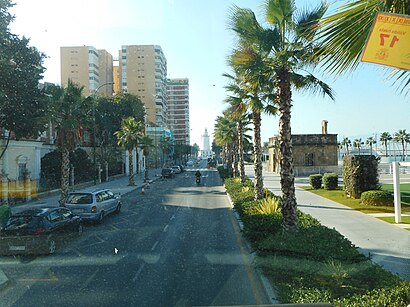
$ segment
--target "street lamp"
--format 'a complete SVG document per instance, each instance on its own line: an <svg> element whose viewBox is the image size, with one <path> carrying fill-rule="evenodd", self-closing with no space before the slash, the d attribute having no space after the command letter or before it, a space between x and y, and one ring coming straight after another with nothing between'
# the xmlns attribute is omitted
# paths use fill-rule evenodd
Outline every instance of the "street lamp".
<svg viewBox="0 0 410 307"><path fill-rule="evenodd" d="M95 98L99 89L105 86L114 84L114 82L108 82L99 86L94 90L92 95L93 101L93 163L94 175L93 177L94 181L94 185L96 185L97 180L97 176L96 171L97 173L96 162L96 116L95 118L96 114L95 115L96 109Z"/></svg>

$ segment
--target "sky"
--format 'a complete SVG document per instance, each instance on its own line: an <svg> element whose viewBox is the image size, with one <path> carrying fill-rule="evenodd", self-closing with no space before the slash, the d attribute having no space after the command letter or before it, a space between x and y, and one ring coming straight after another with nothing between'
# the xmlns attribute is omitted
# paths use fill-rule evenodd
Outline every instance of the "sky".
<svg viewBox="0 0 410 307"><path fill-rule="evenodd" d="M14 0L15 5L10 12L16 16L10 27L12 33L30 38L30 44L47 55L44 65L46 69L43 81L47 82L60 83L60 46L93 46L99 49L105 49L116 58L122 45L160 45L167 60L168 78L188 78L190 89L190 110L191 144L197 143L201 147L201 136L206 128L212 137L215 120L227 106L223 101L229 95L223 90L228 81L221 75L229 71L226 60L235 43L234 34L228 28L228 17L232 5L252 9L262 24L261 0L153 0L149 1L143 0ZM392 133L404 128L410 133L410 94L406 97L398 94L396 89L387 81L384 67L363 62L356 71L337 78L316 71L316 75L331 86L337 95L335 100L297 92L293 93L292 124L292 134L321 133L321 120L328 120L328 132L338 134L338 138L348 137L351 139L378 136L385 131ZM278 118L273 116L263 116L261 133L263 143L278 133ZM296 0L297 7L302 9L316 7L320 0ZM344 1L336 1L337 6Z"/></svg>

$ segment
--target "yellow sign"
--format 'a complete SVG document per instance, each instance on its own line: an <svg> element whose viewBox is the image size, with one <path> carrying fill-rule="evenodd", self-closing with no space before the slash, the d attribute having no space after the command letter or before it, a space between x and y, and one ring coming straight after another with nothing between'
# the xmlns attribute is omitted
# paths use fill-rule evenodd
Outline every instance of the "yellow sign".
<svg viewBox="0 0 410 307"><path fill-rule="evenodd" d="M410 16L406 15L379 13L376 17L373 27L370 33L361 59L363 62L367 62L395 67L401 69L410 70Z"/></svg>

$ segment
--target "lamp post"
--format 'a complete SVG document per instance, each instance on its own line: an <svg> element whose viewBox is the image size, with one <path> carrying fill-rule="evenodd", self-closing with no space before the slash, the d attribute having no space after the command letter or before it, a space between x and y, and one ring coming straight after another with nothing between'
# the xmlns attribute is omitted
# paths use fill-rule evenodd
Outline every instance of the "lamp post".
<svg viewBox="0 0 410 307"><path fill-rule="evenodd" d="M97 181L97 176L96 171L97 173L96 164L96 116L96 109L95 98L99 89L107 85L112 85L115 83L113 82L108 82L99 86L94 90L92 95L93 101L93 163L94 175L93 177L94 181L94 185L96 185Z"/></svg>

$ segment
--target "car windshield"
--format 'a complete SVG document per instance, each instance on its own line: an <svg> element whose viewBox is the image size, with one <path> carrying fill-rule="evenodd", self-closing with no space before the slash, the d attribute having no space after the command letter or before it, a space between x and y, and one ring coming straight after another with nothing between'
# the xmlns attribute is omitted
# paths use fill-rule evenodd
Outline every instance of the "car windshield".
<svg viewBox="0 0 410 307"><path fill-rule="evenodd" d="M7 0L0 0L0 307L53 306L138 306L146 307L203 306L258 306L306 304L332 306L410 306L410 0Z"/></svg>
<svg viewBox="0 0 410 307"><path fill-rule="evenodd" d="M78 193L74 194L70 194L67 199L66 203L69 204L90 204L93 202L93 198L92 194L87 193L81 194L83 193Z"/></svg>

